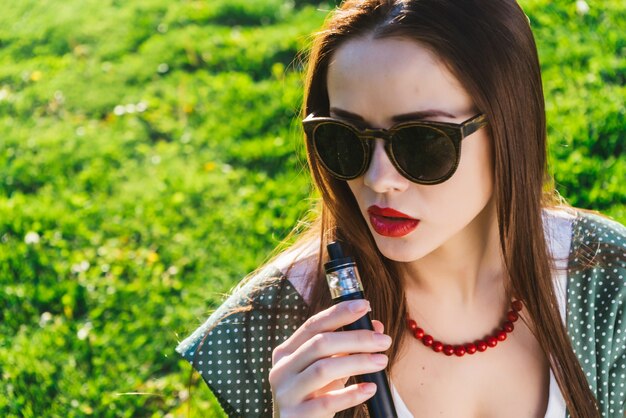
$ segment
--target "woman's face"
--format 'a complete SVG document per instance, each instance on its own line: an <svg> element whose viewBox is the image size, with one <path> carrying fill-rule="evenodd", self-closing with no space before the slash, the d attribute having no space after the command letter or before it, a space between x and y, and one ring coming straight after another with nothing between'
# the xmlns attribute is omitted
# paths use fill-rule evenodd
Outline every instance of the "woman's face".
<svg viewBox="0 0 626 418"><path fill-rule="evenodd" d="M484 224L477 221L480 214L492 200L493 184L493 172L490 140L484 128L463 139L459 167L450 179L438 185L421 185L404 178L393 166L384 150L382 139L377 139L370 165L365 174L348 183L381 253L391 260L406 262L414 261L438 251L455 251L474 244L480 237L480 229ZM399 38L377 39L359 38L348 41L336 51L328 69L328 88L331 116L351 122L364 123L372 128L389 128L408 114L419 112L413 119L460 123L477 114L472 99L460 84L435 55L415 41ZM393 209L420 221L414 222L395 223L394 219L370 213L373 206Z"/></svg>

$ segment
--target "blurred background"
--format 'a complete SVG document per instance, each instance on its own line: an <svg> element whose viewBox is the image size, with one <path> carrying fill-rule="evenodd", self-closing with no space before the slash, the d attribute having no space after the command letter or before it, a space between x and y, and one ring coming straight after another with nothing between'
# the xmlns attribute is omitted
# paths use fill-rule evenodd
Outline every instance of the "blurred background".
<svg viewBox="0 0 626 418"><path fill-rule="evenodd" d="M314 198L304 166L299 117L302 94L303 54L334 2L266 0L20 0L3 4L0 24L0 417L184 417L191 405L191 416L223 416L205 385L173 349L203 321L235 283L260 263L306 213ZM598 210L626 224L626 3L622 0L573 1L521 0L538 42L547 102L551 169L558 191L574 206Z"/></svg>

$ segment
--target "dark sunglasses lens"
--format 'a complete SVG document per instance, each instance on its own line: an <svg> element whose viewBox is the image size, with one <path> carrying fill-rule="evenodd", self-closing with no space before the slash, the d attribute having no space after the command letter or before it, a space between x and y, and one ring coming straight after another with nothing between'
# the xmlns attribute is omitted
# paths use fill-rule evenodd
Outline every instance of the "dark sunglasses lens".
<svg viewBox="0 0 626 418"><path fill-rule="evenodd" d="M353 131L346 127L339 124L329 123L323 123L316 128L314 134L314 141L317 152L320 158L330 171L342 177L349 178L355 178L360 174L365 163L365 146Z"/></svg>
<svg viewBox="0 0 626 418"><path fill-rule="evenodd" d="M436 181L447 176L456 164L456 150L453 141L444 132L433 128L416 126L400 129L394 136L392 144L393 153L399 166L416 180L425 182Z"/></svg>

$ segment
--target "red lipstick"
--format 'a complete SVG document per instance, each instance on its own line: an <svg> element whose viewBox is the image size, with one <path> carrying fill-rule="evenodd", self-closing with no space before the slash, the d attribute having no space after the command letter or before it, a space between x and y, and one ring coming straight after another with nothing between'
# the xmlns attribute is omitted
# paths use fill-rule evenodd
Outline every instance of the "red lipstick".
<svg viewBox="0 0 626 418"><path fill-rule="evenodd" d="M391 237L401 237L410 233L418 226L419 220L411 217L403 213L390 208L381 208L375 205L373 205L367 209L371 225L376 232L381 235Z"/></svg>

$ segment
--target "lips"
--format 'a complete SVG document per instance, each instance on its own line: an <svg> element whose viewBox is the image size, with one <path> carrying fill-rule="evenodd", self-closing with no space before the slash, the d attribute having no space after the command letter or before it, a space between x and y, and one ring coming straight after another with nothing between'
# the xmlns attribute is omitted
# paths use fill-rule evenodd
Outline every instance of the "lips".
<svg viewBox="0 0 626 418"><path fill-rule="evenodd" d="M378 234L389 237L401 237L406 235L416 229L419 223L419 220L391 208L381 208L375 205L368 207L368 211L370 222L373 228Z"/></svg>

